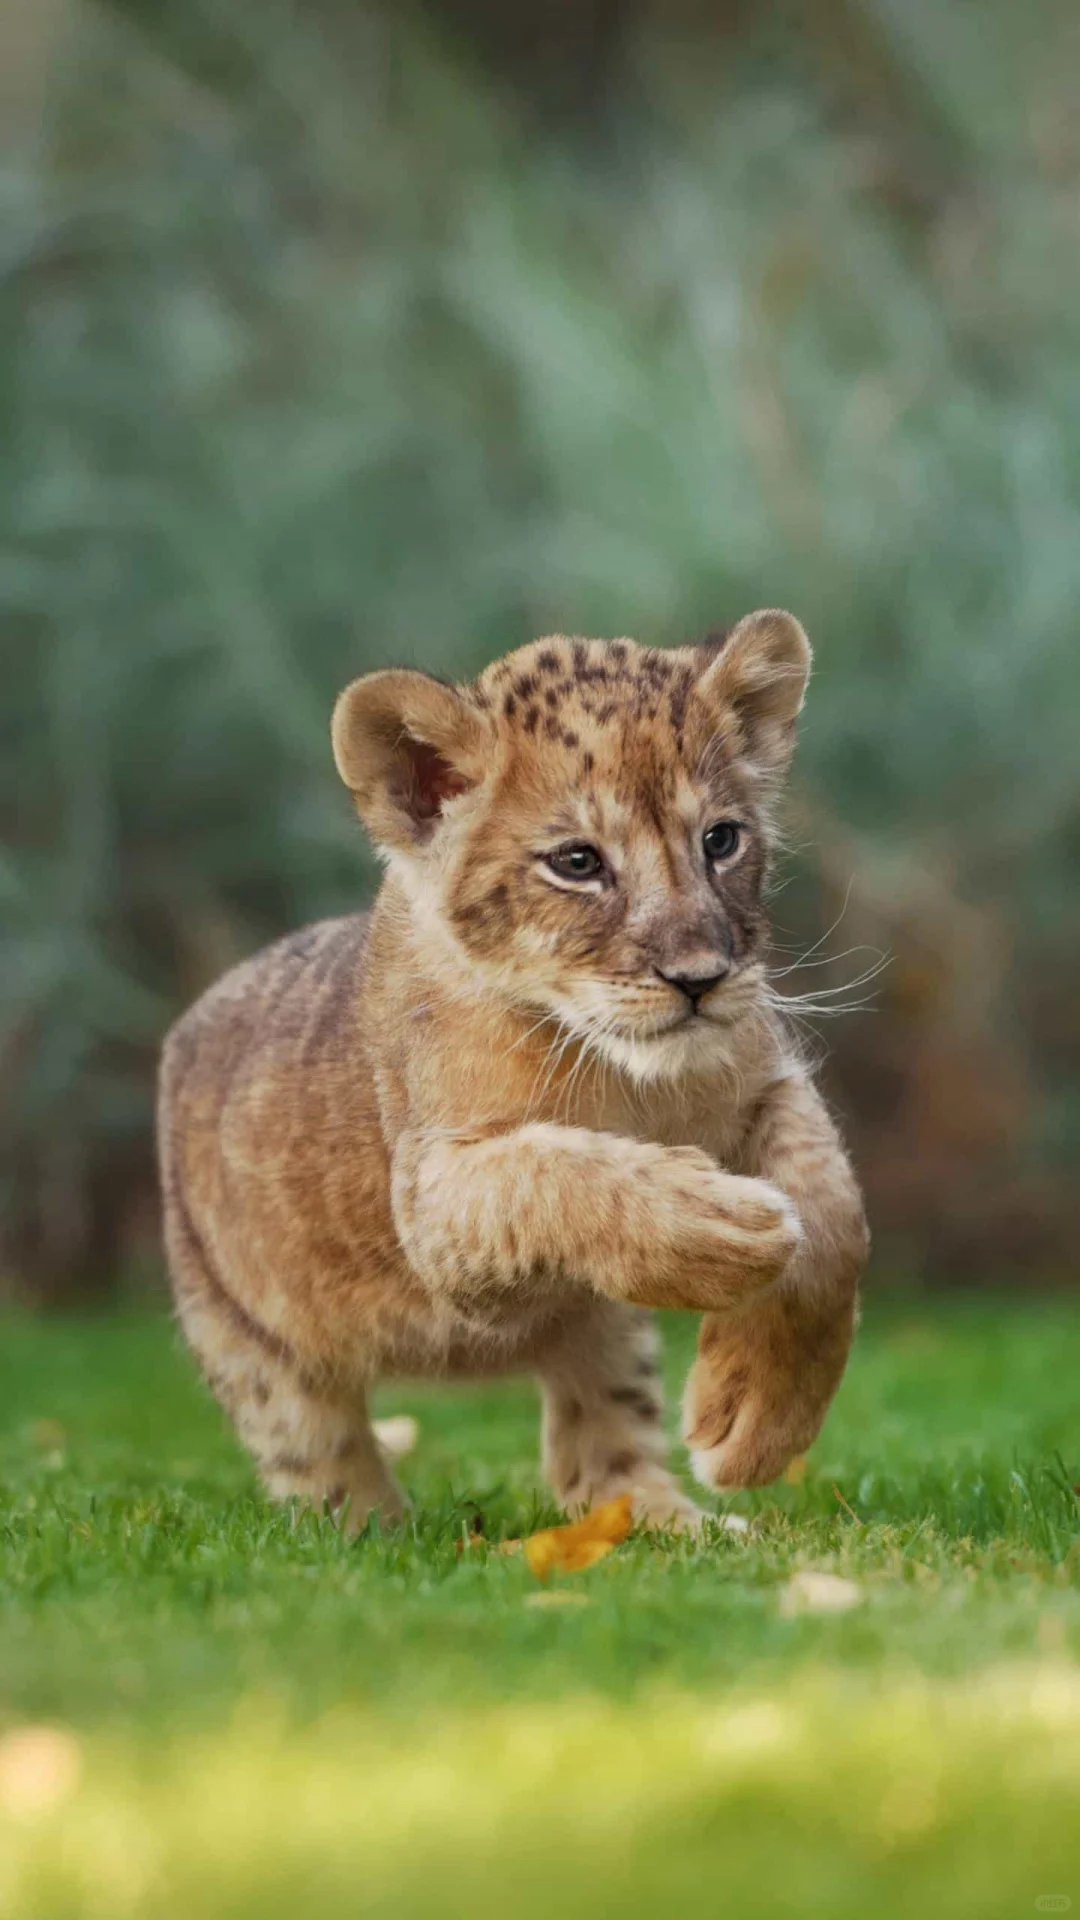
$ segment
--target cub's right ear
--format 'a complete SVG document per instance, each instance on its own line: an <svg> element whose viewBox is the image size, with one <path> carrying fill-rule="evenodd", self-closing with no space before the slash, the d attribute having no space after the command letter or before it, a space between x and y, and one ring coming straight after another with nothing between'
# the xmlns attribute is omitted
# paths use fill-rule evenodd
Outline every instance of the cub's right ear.
<svg viewBox="0 0 1080 1920"><path fill-rule="evenodd" d="M480 782L492 748L483 716L454 689L418 671L386 670L363 676L345 689L336 703L331 728L335 761L342 780L352 792L359 813L377 845L415 851L430 840L447 804Z"/></svg>

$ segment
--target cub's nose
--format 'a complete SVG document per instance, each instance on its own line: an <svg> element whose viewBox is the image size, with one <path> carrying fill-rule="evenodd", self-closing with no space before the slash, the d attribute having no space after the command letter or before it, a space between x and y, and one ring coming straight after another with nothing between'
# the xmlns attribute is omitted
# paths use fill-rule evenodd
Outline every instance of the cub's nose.
<svg viewBox="0 0 1080 1920"><path fill-rule="evenodd" d="M708 992L725 978L730 969L728 961L720 961L718 956L710 972L671 971L661 968L656 968L661 978L684 994L696 1010L700 1001Z"/></svg>

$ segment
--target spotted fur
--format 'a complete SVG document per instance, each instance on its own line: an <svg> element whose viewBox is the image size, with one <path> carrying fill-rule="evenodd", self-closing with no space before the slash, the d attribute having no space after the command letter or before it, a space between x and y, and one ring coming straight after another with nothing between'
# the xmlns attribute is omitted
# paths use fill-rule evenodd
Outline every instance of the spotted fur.
<svg viewBox="0 0 1080 1920"><path fill-rule="evenodd" d="M254 1455L270 1492L391 1519L403 1504L364 1410L369 1384L388 1374L474 1376L529 1368L543 1385L545 1470L560 1500L574 1508L629 1488L643 1521L684 1525L697 1517L667 1468L649 1306L705 1313L684 1416L699 1475L713 1487L771 1478L816 1433L847 1356L866 1235L860 1200L837 1134L768 999L762 962L771 808L790 754L810 658L804 634L791 616L767 612L697 646L658 651L627 640L544 639L497 662L467 687L397 670L368 676L345 691L334 714L334 755L388 869L373 913L307 928L225 976L172 1031L161 1068L160 1141L167 1244L179 1315L211 1385ZM580 884L558 868L567 844L596 848L601 870ZM715 822L737 823L736 851L712 860L702 835Z"/></svg>

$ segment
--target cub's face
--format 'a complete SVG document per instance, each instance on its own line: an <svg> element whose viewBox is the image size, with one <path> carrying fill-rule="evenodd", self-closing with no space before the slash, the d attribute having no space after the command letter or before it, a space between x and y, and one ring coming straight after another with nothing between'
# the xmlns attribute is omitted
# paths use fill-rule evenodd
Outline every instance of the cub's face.
<svg viewBox="0 0 1080 1920"><path fill-rule="evenodd" d="M725 1034L758 1003L762 991L763 889L768 853L767 810L789 758L811 657L804 633L789 614L750 615L723 641L660 652L625 640L546 639L499 660L471 685L453 689L415 673L369 675L345 691L334 718L337 763L374 837L404 879L417 909L442 930L498 996L538 1015L549 1014L615 1062L643 1076L672 1072L724 1050Z"/></svg>

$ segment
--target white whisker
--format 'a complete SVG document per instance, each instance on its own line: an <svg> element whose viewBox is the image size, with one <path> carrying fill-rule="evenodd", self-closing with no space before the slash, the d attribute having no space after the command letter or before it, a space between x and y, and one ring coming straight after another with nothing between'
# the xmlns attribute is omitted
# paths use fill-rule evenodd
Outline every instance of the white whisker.
<svg viewBox="0 0 1080 1920"><path fill-rule="evenodd" d="M848 948L835 955L825 955L817 959L812 960L803 956L781 969L767 969L768 979L780 979L804 968L813 969L840 964L842 960L864 952L874 954L879 962L885 962L887 957L881 950L864 943Z"/></svg>

